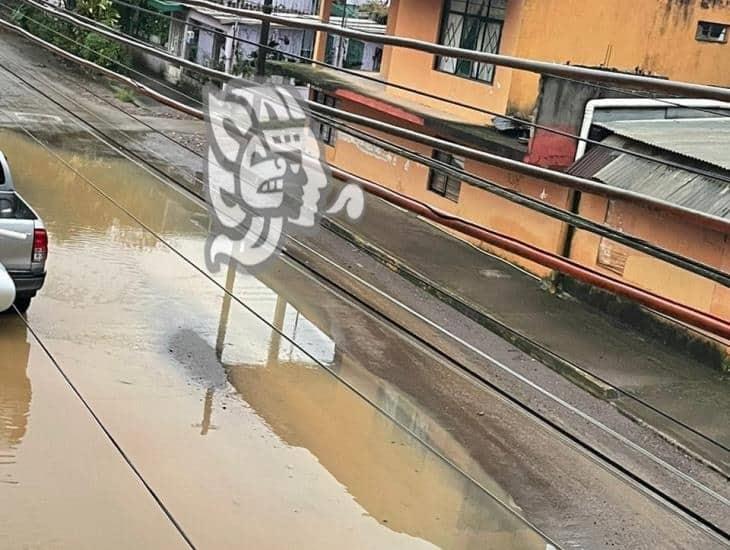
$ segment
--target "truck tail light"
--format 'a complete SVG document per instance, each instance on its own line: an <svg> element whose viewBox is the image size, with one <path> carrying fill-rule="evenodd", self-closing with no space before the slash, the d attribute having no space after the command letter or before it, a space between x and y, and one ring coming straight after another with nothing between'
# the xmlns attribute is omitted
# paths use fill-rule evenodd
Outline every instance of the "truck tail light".
<svg viewBox="0 0 730 550"><path fill-rule="evenodd" d="M34 234L34 238L32 260L33 263L40 263L45 262L48 252L48 237L45 229L35 229Z"/></svg>

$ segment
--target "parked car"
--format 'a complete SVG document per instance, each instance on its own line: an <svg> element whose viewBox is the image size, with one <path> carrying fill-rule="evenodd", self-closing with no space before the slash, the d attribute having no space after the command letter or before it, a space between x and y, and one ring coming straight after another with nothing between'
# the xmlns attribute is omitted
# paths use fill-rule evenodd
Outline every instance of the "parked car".
<svg viewBox="0 0 730 550"><path fill-rule="evenodd" d="M0 151L0 262L14 282L16 290L15 306L22 312L27 311L32 299L43 286L46 276L46 262L48 251L48 242L47 233L41 219L15 190L8 162L4 154Z"/></svg>

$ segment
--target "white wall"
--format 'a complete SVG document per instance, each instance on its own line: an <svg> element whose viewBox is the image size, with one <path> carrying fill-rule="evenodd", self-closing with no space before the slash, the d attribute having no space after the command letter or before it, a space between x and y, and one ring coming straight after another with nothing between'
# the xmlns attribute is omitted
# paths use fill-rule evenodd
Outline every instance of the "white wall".
<svg viewBox="0 0 730 550"><path fill-rule="evenodd" d="M283 52L302 56L303 50L311 49L313 37L312 32L301 29L295 29L279 27L272 27L270 31L270 40L278 42L277 49ZM260 25L252 24L250 25L239 25L236 36L242 39L258 44L259 39ZM239 55L247 59L258 49L257 45L247 43L238 41L237 46Z"/></svg>
<svg viewBox="0 0 730 550"><path fill-rule="evenodd" d="M347 54L349 43L349 39L334 35L333 38L332 64L343 68ZM358 68L353 68L353 70L372 71L380 70L375 68L375 54L378 49L382 50L382 45L366 42L364 45L362 60L362 66ZM342 40L342 48L339 53L338 51Z"/></svg>

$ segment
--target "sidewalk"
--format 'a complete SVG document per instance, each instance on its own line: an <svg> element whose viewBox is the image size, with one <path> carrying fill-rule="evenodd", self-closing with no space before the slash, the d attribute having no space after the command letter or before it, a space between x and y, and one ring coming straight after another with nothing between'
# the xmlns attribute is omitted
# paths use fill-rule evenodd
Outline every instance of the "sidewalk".
<svg viewBox="0 0 730 550"><path fill-rule="evenodd" d="M639 420L730 474L730 453L655 412L628 395L632 395L726 447L730 447L730 376L666 345L657 338L643 334L589 305L569 297L551 294L542 289L538 280L505 262L461 241L412 214L393 207L367 193L365 216L357 224L341 217L327 224L335 231L399 273L565 376L591 393L612 401L623 412Z"/></svg>

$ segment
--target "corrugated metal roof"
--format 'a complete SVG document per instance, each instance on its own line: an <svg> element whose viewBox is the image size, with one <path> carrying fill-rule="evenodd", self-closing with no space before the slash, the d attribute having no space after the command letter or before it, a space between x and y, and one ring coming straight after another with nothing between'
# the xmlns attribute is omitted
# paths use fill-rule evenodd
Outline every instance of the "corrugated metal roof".
<svg viewBox="0 0 730 550"><path fill-rule="evenodd" d="M596 124L618 135L668 151L717 166L724 169L730 170L730 118L676 119L641 120L602 122Z"/></svg>
<svg viewBox="0 0 730 550"><path fill-rule="evenodd" d="M596 146L568 170L572 174L595 180L614 187L629 190L672 203L690 209L730 220L730 184L721 180L636 157L631 155ZM627 138L615 135L605 139L602 143L645 154L650 154L659 160L668 160L677 161L676 155L666 154L652 154L651 147L637 143ZM730 176L730 172L724 175Z"/></svg>

